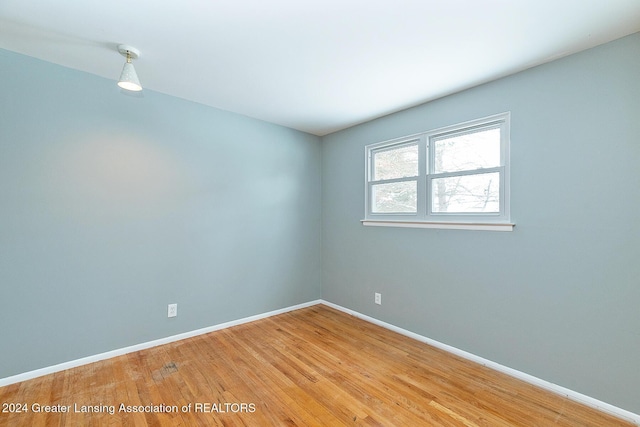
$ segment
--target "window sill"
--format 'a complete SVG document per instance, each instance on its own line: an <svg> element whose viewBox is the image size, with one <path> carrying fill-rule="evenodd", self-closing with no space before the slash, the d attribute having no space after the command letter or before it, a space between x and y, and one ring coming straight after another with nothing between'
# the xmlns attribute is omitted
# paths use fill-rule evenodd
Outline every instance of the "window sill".
<svg viewBox="0 0 640 427"><path fill-rule="evenodd" d="M373 220L361 220L363 226L392 227L423 228L449 229L470 230L493 231L513 231L515 224L511 223L476 223L454 222L434 222L412 221Z"/></svg>

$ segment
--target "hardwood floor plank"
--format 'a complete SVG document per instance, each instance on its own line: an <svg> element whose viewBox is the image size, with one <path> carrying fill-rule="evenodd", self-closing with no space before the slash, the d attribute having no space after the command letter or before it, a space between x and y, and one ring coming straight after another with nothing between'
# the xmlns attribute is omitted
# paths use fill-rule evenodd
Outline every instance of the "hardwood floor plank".
<svg viewBox="0 0 640 427"><path fill-rule="evenodd" d="M264 319L0 388L0 402L26 403L30 412L0 414L0 426L378 426L507 427L511 426L620 427L633 425L516 379L323 305L318 305ZM33 412L37 405L70 408L71 412ZM161 411L135 412L139 408L165 408ZM120 404L130 409L121 413Z"/></svg>

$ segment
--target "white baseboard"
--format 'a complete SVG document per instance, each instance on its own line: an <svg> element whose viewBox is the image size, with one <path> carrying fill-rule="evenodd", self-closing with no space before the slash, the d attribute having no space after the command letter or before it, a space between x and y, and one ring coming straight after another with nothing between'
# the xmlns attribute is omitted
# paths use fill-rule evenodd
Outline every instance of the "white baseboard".
<svg viewBox="0 0 640 427"><path fill-rule="evenodd" d="M319 304L323 304L366 321L430 345L492 369L506 374L557 394L628 421L640 426L640 415L636 414L574 391L486 359L382 321L324 300L317 300L240 319L155 340L51 366L0 379L0 387L46 375L68 369L146 349L242 324Z"/></svg>
<svg viewBox="0 0 640 427"><path fill-rule="evenodd" d="M321 299L309 302L240 319L175 335L127 347L106 352L70 361L47 367L0 379L0 387L46 375L68 369L115 357L192 337L265 318L322 303Z"/></svg>
<svg viewBox="0 0 640 427"><path fill-rule="evenodd" d="M583 394L549 382L536 377L478 356L401 328L327 301L322 300L321 303L353 316L430 345L479 364L490 368L557 394L598 410L612 415L640 426L640 415L631 412Z"/></svg>

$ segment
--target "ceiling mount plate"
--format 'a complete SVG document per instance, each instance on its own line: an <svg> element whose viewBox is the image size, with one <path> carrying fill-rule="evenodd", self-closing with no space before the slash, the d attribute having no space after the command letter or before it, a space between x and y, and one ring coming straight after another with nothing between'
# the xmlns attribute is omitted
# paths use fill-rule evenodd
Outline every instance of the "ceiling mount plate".
<svg viewBox="0 0 640 427"><path fill-rule="evenodd" d="M119 46L118 44L118 49L119 53L126 57L128 52L132 59L138 59L140 55L140 51L134 47L128 45L120 44Z"/></svg>

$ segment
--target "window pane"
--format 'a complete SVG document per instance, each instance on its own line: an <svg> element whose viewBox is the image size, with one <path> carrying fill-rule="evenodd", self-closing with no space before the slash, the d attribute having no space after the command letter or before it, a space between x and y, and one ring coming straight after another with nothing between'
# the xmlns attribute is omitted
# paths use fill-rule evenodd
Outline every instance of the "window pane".
<svg viewBox="0 0 640 427"><path fill-rule="evenodd" d="M372 202L371 204L373 213L415 213L417 210L417 181L410 181L398 182L383 184L372 185Z"/></svg>
<svg viewBox="0 0 640 427"><path fill-rule="evenodd" d="M455 135L434 141L434 173L453 172L500 166L500 129L496 128L459 135Z"/></svg>
<svg viewBox="0 0 640 427"><path fill-rule="evenodd" d="M441 178L432 180L432 212L437 213L499 213L499 187L500 183L499 176L499 172L491 173Z"/></svg>
<svg viewBox="0 0 640 427"><path fill-rule="evenodd" d="M407 145L392 149L374 152L373 157L373 180L376 181L380 180L401 178L418 176L418 144Z"/></svg>

